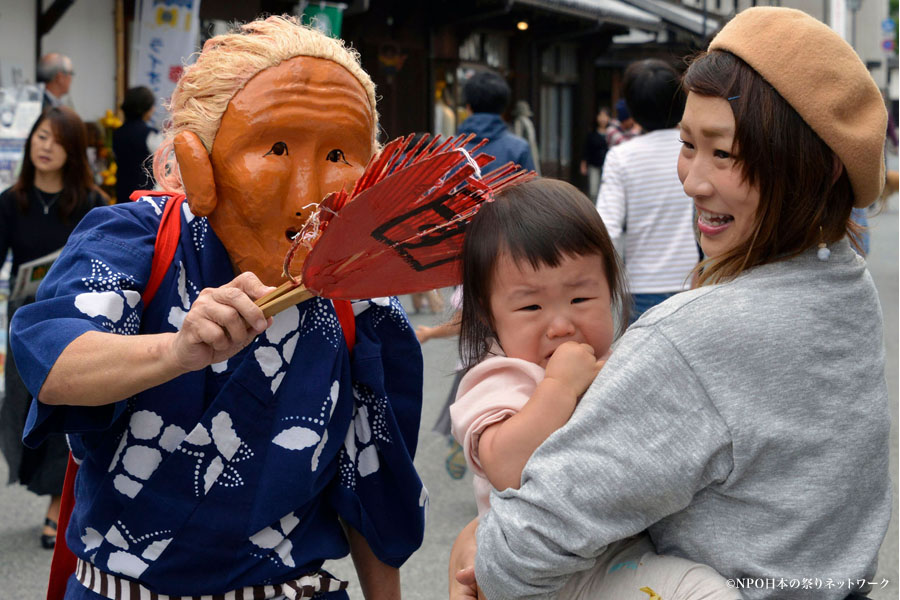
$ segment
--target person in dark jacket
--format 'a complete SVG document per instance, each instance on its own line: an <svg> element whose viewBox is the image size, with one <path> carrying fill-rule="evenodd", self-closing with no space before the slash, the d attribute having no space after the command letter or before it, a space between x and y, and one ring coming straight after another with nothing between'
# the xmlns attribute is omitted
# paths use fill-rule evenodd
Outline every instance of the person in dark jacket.
<svg viewBox="0 0 900 600"><path fill-rule="evenodd" d="M150 171L152 166L148 160L158 145L158 131L148 124L155 105L155 98L152 90L142 85L127 90L121 107L125 115L125 122L113 133L113 150L118 166L116 185L116 203L128 202L131 193L136 190L152 189L154 184Z"/></svg>
<svg viewBox="0 0 900 600"><path fill-rule="evenodd" d="M460 124L457 133L476 133L476 138L468 145L470 149L484 138L490 140L480 151L492 156L494 160L481 169L483 174L502 167L511 161L528 170L535 170L535 165L528 142L510 131L500 115L505 110L510 98L510 88L501 76L493 72L483 71L475 74L465 83L463 90L464 101L471 116ZM457 371L450 392L433 430L448 436L449 449L445 463L448 474L454 479L461 479L467 469L461 446L450 434L449 406L455 401L457 387L464 371ZM459 333L459 306L453 315L446 323L433 328L421 328L416 332L420 342L436 337L448 337Z"/></svg>
<svg viewBox="0 0 900 600"><path fill-rule="evenodd" d="M486 138L490 141L480 150L496 159L487 165L483 170L484 174L501 167L509 162L513 162L528 170L535 170L535 165L528 142L512 133L500 115L505 109L510 99L510 90L505 80L496 73L485 71L474 74L466 83L463 90L464 100L471 116L460 124L457 133L473 133L477 136L476 141Z"/></svg>

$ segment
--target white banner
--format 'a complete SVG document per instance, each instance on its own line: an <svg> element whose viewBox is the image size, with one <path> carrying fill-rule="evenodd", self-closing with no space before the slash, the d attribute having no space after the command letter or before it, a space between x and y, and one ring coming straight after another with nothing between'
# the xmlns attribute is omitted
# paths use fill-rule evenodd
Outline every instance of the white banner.
<svg viewBox="0 0 900 600"><path fill-rule="evenodd" d="M133 50L136 59L129 78L129 87L146 86L152 90L158 101L151 121L159 129L166 117L164 102L168 100L191 55L198 50L199 34L199 10L200 0L138 0Z"/></svg>

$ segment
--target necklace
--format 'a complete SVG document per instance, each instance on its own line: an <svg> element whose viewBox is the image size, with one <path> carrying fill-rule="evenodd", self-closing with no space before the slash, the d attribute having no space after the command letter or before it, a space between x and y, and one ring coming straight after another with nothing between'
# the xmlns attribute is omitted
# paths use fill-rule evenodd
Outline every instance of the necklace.
<svg viewBox="0 0 900 600"><path fill-rule="evenodd" d="M61 195L61 191L54 194L46 194L37 188L35 187L36 196L43 208L44 215L48 215L50 209L60 196Z"/></svg>

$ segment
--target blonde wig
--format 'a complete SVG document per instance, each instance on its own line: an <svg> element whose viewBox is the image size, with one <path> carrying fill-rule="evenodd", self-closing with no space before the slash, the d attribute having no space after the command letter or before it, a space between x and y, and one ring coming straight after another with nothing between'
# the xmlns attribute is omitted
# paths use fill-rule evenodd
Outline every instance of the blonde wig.
<svg viewBox="0 0 900 600"><path fill-rule="evenodd" d="M372 145L377 150L376 132L378 120L374 83L361 66L358 51L345 45L342 40L331 38L313 28L300 24L294 16L273 16L241 25L231 32L211 38L205 43L194 64L186 68L175 89L167 107L171 115L164 128L164 140L155 153L153 166L156 179L164 190L183 191L183 186L174 157L174 139L181 131L191 131L197 135L208 152L211 152L220 123L230 101L255 75L286 60L301 56L326 59L341 65L357 79L365 90L374 123Z"/></svg>

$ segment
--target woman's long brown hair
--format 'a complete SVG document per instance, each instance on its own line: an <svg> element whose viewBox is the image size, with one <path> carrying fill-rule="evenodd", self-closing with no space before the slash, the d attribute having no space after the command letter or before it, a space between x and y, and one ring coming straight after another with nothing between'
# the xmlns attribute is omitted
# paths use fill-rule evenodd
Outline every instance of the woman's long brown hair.
<svg viewBox="0 0 900 600"><path fill-rule="evenodd" d="M692 60L682 80L686 92L728 100L734 115L736 128L732 153L740 165L745 181L759 189L760 200L750 238L721 256L704 260L698 266L698 285L728 281L751 267L791 258L823 242L832 244L847 235L854 245L861 228L850 219L854 198L850 180L844 168L835 181L836 155L772 86L740 58L728 52L718 50L698 55Z"/></svg>
<svg viewBox="0 0 900 600"><path fill-rule="evenodd" d="M59 199L60 214L63 222L85 201L89 193L96 188L92 180L92 176L86 154L86 133L84 123L76 113L67 107L52 107L43 113L31 129L25 144L23 161L18 179L12 187L20 210L23 214L27 212L35 179L35 167L31 157L31 149L32 139L37 128L45 121L49 121L53 134L66 153L66 161L62 168L63 189Z"/></svg>

